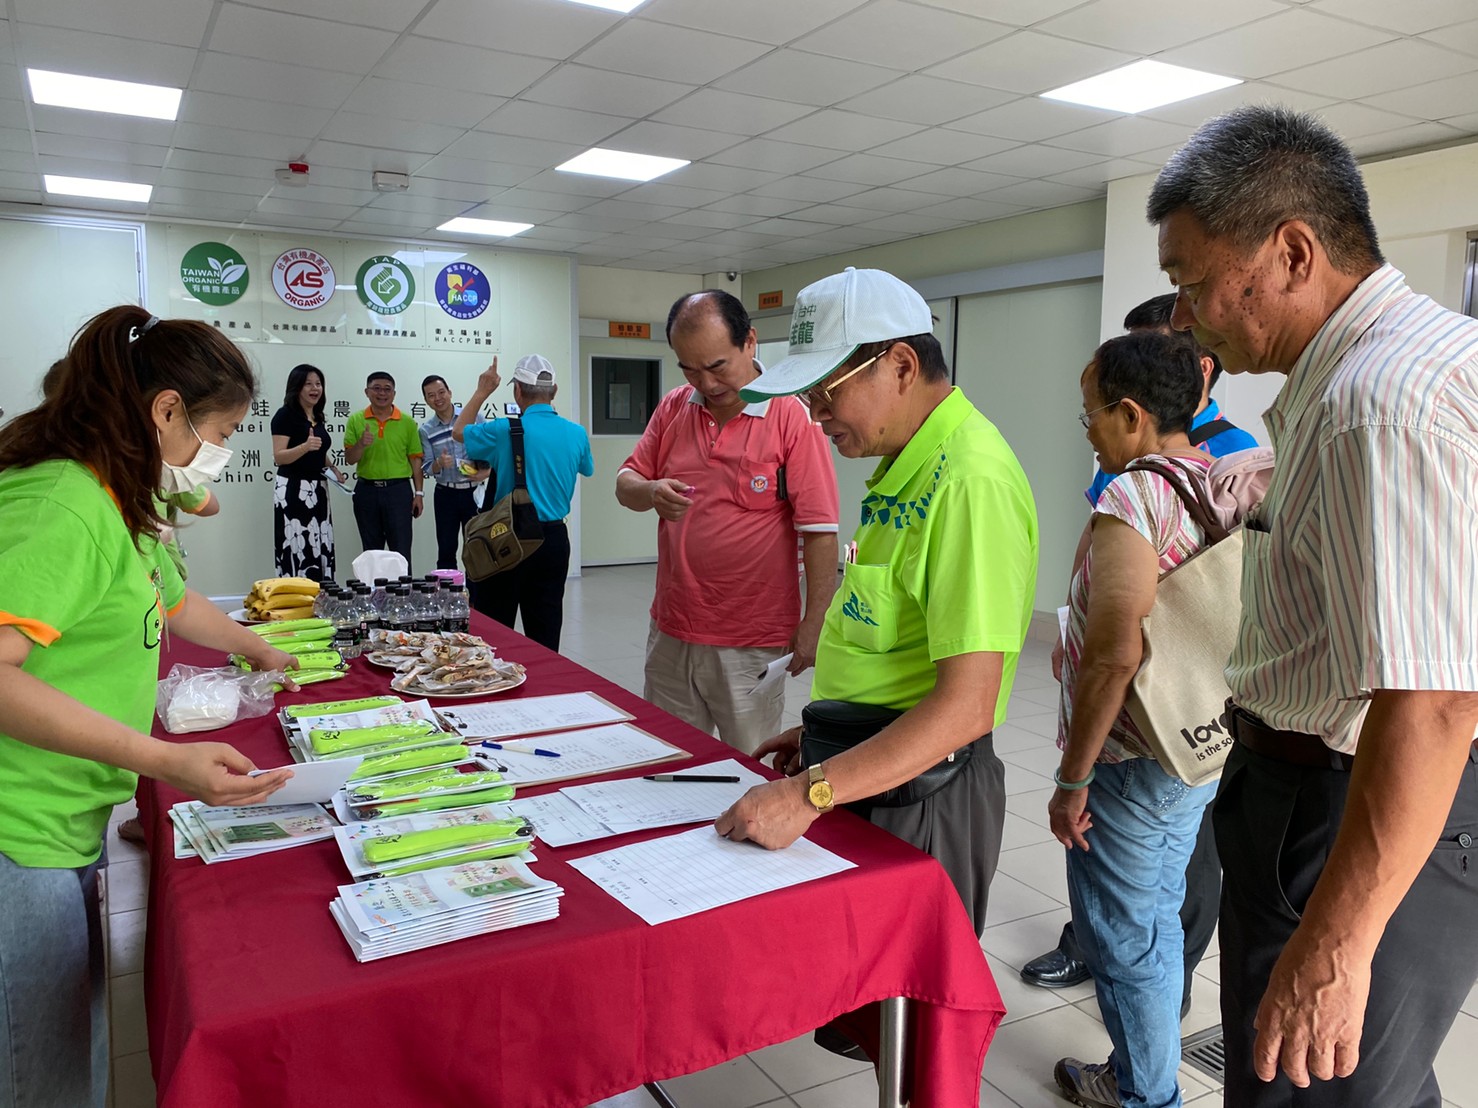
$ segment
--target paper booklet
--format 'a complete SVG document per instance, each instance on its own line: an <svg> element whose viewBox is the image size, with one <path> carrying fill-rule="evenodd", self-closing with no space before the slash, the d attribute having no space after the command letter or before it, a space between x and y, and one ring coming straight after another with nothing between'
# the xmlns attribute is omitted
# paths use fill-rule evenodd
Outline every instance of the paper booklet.
<svg viewBox="0 0 1478 1108"><path fill-rule="evenodd" d="M170 819L193 851L209 864L276 851L332 838L336 823L320 804L212 807L197 801L187 801L175 805L169 812Z"/></svg>
<svg viewBox="0 0 1478 1108"><path fill-rule="evenodd" d="M629 723L614 724L539 736L535 739L505 738L497 743L502 749L491 749L469 739L469 750L484 768L495 769L514 785L543 784L593 776L627 768L692 757L686 751Z"/></svg>
<svg viewBox="0 0 1478 1108"><path fill-rule="evenodd" d="M445 722L466 739L500 739L507 736L540 734L634 719L632 715L592 692L581 692L486 702L464 703L438 710Z"/></svg>
<svg viewBox="0 0 1478 1108"><path fill-rule="evenodd" d="M335 828L333 834L349 873L356 878L366 878L380 872L381 867L365 859L363 845L369 841L413 833L500 823L519 815L511 810L509 802L447 811L432 811L374 821L352 822L344 826ZM527 850L529 844L526 839L523 843L524 851L515 856L524 861L533 860L532 853Z"/></svg>

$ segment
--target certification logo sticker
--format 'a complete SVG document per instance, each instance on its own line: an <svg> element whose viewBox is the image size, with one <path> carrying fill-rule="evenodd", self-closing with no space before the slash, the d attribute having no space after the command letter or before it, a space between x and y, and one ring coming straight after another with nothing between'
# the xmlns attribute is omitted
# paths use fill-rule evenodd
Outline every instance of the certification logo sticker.
<svg viewBox="0 0 1478 1108"><path fill-rule="evenodd" d="M766 475L755 475L751 478L750 485L751 490L756 493L764 493L770 485Z"/></svg>
<svg viewBox="0 0 1478 1108"><path fill-rule="evenodd" d="M298 310L309 311L323 306L332 297L335 287L335 275L331 263L321 254L309 248L299 248L285 251L274 262L272 276L274 291L284 303Z"/></svg>
<svg viewBox="0 0 1478 1108"><path fill-rule="evenodd" d="M415 286L413 274L407 265L393 256L382 255L371 257L362 264L356 276L356 285L360 300L369 310L381 315L395 315L405 311L413 301Z"/></svg>
<svg viewBox="0 0 1478 1108"><path fill-rule="evenodd" d="M465 262L457 262L446 266L437 276L435 289L437 301L444 312L456 319L467 320L477 318L486 310L490 297L490 284L484 273L475 265Z"/></svg>
<svg viewBox="0 0 1478 1108"><path fill-rule="evenodd" d="M238 250L220 242L207 241L197 244L185 253L180 266L181 281L187 291L200 302L213 306L223 306L235 302L245 293L249 282L248 266Z"/></svg>

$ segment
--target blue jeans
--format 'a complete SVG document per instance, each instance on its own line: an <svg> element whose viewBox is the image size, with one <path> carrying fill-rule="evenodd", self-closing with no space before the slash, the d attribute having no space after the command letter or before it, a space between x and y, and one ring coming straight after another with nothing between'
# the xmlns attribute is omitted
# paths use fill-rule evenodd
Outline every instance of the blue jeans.
<svg viewBox="0 0 1478 1108"><path fill-rule="evenodd" d="M1114 1049L1111 1059L1125 1108L1172 1108L1181 1104L1178 1078L1184 937L1179 913L1186 889L1186 870L1205 806L1215 797L1216 783L1192 787L1167 774L1152 759L1130 759L1114 765L1099 764L1087 803L1093 824L1086 836L1091 850L1070 849L1067 856L1069 894L1078 942L1094 978L1101 1011Z"/></svg>
<svg viewBox="0 0 1478 1108"><path fill-rule="evenodd" d="M106 1101L109 1047L102 935L96 876L103 861L76 869L24 868L0 853L0 1108L102 1108Z"/></svg>

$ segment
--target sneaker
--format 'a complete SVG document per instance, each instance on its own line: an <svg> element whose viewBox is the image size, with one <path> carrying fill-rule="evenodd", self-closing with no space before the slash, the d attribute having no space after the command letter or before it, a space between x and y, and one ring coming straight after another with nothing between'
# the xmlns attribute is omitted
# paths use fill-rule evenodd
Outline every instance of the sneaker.
<svg viewBox="0 0 1478 1108"><path fill-rule="evenodd" d="M1084 1108L1121 1108L1122 1104L1115 1076L1110 1063L1090 1064L1071 1058L1062 1058L1054 1068L1054 1078L1061 1093L1067 1100Z"/></svg>

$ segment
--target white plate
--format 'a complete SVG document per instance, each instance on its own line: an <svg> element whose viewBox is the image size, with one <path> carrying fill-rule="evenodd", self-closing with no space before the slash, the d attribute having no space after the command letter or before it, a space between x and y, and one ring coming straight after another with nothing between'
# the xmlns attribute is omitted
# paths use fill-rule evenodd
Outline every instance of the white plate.
<svg viewBox="0 0 1478 1108"><path fill-rule="evenodd" d="M228 617L242 624L254 625L273 622L269 620L256 620L251 618L248 614L247 609L243 607L235 610L228 613Z"/></svg>
<svg viewBox="0 0 1478 1108"><path fill-rule="evenodd" d="M392 692L403 695L407 695L432 699L469 699L499 695L521 686L527 679L526 672L511 684L493 689L458 693L440 693L425 691L413 688L400 689L392 686Z"/></svg>
<svg viewBox="0 0 1478 1108"><path fill-rule="evenodd" d="M365 661L374 666L394 671L400 663L412 659L384 655L376 652L374 653L364 653L360 655Z"/></svg>

